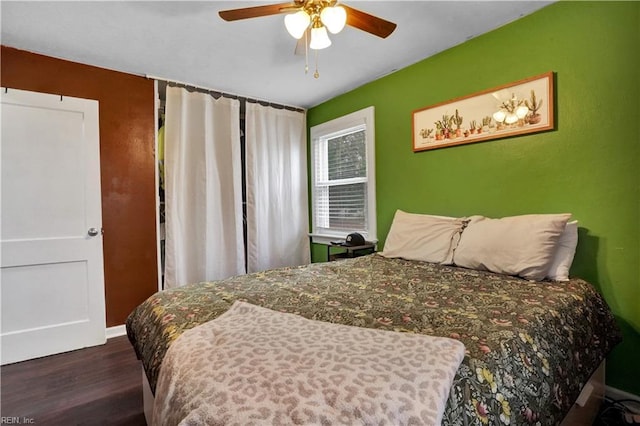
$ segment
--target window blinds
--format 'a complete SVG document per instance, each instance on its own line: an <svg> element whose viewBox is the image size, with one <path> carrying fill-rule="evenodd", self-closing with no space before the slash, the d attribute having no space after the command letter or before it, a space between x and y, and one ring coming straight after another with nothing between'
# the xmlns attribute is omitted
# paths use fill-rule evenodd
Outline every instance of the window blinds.
<svg viewBox="0 0 640 426"><path fill-rule="evenodd" d="M335 134L323 136L314 141L315 190L314 195L314 221L320 232L329 234L355 231L366 232L367 228L367 166L365 125L361 125Z"/></svg>

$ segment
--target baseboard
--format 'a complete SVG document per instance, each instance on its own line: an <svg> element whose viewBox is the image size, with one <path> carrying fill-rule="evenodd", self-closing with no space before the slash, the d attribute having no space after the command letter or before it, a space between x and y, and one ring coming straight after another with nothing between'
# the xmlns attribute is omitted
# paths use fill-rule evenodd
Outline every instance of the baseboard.
<svg viewBox="0 0 640 426"><path fill-rule="evenodd" d="M108 339L121 336L126 335L126 327L124 324L118 326L108 327L106 330L106 338Z"/></svg>
<svg viewBox="0 0 640 426"><path fill-rule="evenodd" d="M605 396L614 400L633 400L640 403L640 396L609 386L605 386Z"/></svg>

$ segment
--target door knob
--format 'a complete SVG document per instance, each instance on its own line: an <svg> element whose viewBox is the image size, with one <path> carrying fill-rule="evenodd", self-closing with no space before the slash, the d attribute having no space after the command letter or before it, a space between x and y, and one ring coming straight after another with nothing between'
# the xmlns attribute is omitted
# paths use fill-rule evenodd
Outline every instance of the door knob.
<svg viewBox="0 0 640 426"><path fill-rule="evenodd" d="M92 237L97 236L99 232L100 231L96 228L93 228L93 227L88 230L88 235Z"/></svg>

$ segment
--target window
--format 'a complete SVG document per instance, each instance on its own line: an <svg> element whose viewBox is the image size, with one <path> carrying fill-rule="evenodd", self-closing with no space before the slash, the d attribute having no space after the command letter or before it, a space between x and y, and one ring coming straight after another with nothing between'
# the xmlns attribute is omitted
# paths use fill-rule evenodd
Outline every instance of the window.
<svg viewBox="0 0 640 426"><path fill-rule="evenodd" d="M376 228L375 171L374 124L374 107L369 107L311 128L312 204L313 241L322 243L344 237L352 232L361 233L368 241L377 241Z"/></svg>

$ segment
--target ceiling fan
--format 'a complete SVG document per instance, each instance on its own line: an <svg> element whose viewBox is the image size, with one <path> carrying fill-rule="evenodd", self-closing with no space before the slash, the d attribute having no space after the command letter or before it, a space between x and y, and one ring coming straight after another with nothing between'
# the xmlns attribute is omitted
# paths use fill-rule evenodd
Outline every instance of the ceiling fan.
<svg viewBox="0 0 640 426"><path fill-rule="evenodd" d="M397 24L348 6L335 0L294 0L290 2L219 11L219 16L226 21L232 21L281 14L285 14L285 26L287 30L295 39L302 40L304 35L304 46L316 50L324 49L332 44L328 35L327 30L333 34L337 34L347 25L361 30L382 38L388 37L396 28ZM300 51L300 41L296 50ZM317 68L314 77L318 77Z"/></svg>
<svg viewBox="0 0 640 426"><path fill-rule="evenodd" d="M328 27L331 32L336 33L340 31L331 31L331 21L340 20L342 14L346 19L346 24L382 38L388 37L396 29L396 24L343 4L337 4L337 0L295 0L291 2L220 11L218 16L227 21L231 21L280 14L298 15L301 19L305 19L300 12L305 13L309 18L308 24L314 28L318 28L323 25ZM302 34L295 38L301 38Z"/></svg>

